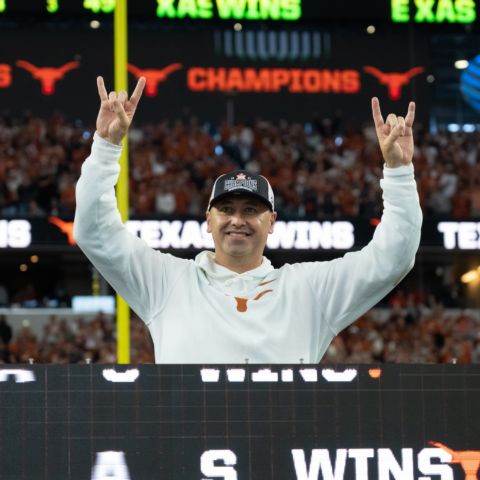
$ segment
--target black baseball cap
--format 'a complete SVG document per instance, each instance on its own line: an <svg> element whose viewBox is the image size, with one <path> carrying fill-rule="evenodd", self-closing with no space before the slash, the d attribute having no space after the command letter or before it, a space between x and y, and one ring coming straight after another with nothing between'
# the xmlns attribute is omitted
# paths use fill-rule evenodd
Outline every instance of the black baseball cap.
<svg viewBox="0 0 480 480"><path fill-rule="evenodd" d="M249 195L263 201L269 207L271 211L274 211L274 196L272 188L267 179L263 176L247 172L243 170L237 170L232 172L222 175L215 180L208 206L208 212L214 204L214 203L230 195Z"/></svg>

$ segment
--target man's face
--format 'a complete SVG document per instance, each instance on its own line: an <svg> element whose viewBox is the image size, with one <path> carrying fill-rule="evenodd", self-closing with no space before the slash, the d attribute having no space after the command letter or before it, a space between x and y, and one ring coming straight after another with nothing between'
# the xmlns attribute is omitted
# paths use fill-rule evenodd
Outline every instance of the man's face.
<svg viewBox="0 0 480 480"><path fill-rule="evenodd" d="M267 240L268 234L273 232L273 227L277 214L269 209L266 204L255 198L247 195L232 195L217 201L207 214L207 220L208 232L212 234L215 246L215 252L225 260L229 257L242 257L247 261L252 261L261 257Z"/></svg>

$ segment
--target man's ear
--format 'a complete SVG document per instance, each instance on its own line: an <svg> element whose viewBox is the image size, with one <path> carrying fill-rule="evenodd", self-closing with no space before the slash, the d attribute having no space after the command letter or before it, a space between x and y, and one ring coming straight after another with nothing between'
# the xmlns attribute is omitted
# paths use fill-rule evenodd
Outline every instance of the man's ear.
<svg viewBox="0 0 480 480"><path fill-rule="evenodd" d="M269 234L273 233L274 229L274 225L277 218L277 212L273 212L271 213L270 222Z"/></svg>
<svg viewBox="0 0 480 480"><path fill-rule="evenodd" d="M207 211L206 214L207 229L207 233L212 233L211 226L211 216L210 211Z"/></svg>

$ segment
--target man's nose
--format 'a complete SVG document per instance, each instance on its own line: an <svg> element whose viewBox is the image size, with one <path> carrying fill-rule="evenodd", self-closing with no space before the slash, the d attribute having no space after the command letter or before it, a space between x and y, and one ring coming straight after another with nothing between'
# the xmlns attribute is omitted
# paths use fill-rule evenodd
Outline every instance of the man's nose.
<svg viewBox="0 0 480 480"><path fill-rule="evenodd" d="M230 220L232 225L244 225L245 223L245 218L241 211L237 211L233 213L232 212L231 218Z"/></svg>

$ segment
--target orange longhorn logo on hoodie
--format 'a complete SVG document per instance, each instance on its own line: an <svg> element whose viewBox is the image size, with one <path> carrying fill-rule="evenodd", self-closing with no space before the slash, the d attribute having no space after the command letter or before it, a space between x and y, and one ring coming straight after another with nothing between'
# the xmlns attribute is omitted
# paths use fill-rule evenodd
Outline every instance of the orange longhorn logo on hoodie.
<svg viewBox="0 0 480 480"><path fill-rule="evenodd" d="M250 300L256 301L258 300L268 293L273 292L273 290L271 289L266 289L268 290L264 290L258 294L252 299L241 297L234 297L236 301L236 305L237 311L243 313L247 311L248 307L247 302ZM274 281L275 279L261 283L257 286L263 286L268 284Z"/></svg>

